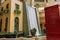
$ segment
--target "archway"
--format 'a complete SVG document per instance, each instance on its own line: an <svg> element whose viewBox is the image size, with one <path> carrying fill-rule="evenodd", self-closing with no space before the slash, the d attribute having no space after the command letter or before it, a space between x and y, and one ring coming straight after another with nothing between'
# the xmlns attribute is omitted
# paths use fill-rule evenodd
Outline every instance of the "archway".
<svg viewBox="0 0 60 40"><path fill-rule="evenodd" d="M19 30L19 19L20 18L16 17L14 23L14 32L18 32Z"/></svg>
<svg viewBox="0 0 60 40"><path fill-rule="evenodd" d="M8 16L5 21L5 32L7 32L8 22Z"/></svg>

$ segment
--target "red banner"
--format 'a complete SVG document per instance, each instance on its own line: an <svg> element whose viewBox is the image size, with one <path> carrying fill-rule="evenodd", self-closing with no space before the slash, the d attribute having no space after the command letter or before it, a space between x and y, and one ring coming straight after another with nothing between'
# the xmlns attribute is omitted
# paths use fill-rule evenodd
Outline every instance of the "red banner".
<svg viewBox="0 0 60 40"><path fill-rule="evenodd" d="M47 37L46 36L47 40L60 40L60 21L59 17L60 19L59 12L59 5L53 5L55 6L47 7L45 9L45 15L46 27L46 35Z"/></svg>

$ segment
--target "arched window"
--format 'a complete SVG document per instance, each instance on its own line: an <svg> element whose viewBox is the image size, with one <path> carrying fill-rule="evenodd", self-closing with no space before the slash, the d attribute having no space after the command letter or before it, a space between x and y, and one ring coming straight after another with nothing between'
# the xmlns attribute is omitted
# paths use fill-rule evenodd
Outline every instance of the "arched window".
<svg viewBox="0 0 60 40"><path fill-rule="evenodd" d="M7 32L8 22L8 16L5 21L5 32Z"/></svg>
<svg viewBox="0 0 60 40"><path fill-rule="evenodd" d="M2 18L0 21L0 33L2 29Z"/></svg>
<svg viewBox="0 0 60 40"><path fill-rule="evenodd" d="M6 6L6 9L9 9L9 2Z"/></svg>
<svg viewBox="0 0 60 40"><path fill-rule="evenodd" d="M7 12L9 11L9 2L6 6Z"/></svg>
<svg viewBox="0 0 60 40"><path fill-rule="evenodd" d="M17 17L15 18L14 27L14 32L18 32L19 30L19 18Z"/></svg>

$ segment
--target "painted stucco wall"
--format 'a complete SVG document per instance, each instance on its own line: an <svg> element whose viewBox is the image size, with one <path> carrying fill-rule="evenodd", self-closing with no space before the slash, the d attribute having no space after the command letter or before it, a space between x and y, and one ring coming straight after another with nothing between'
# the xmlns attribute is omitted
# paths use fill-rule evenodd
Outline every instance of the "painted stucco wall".
<svg viewBox="0 0 60 40"><path fill-rule="evenodd" d="M9 2L9 12L8 13L4 15L0 15L0 19L2 19L2 31L4 31L5 27L5 21L7 16L8 18L8 23L7 32L14 32L14 23L15 17L18 17L19 19L19 31L23 31L23 7L22 2L21 2L17 0L7 0L1 5L1 9L3 6L3 10L6 9L6 6ZM15 4L18 4L19 6L19 10L22 12L19 14L15 14L14 12L15 8Z"/></svg>
<svg viewBox="0 0 60 40"><path fill-rule="evenodd" d="M10 32L14 32L14 23L15 17L18 17L19 19L19 31L23 31L23 7L22 2L21 2L17 0L11 0L11 9L10 20ZM18 4L20 8L18 9L22 12L19 14L15 14L14 12L15 8L15 4Z"/></svg>
<svg viewBox="0 0 60 40"><path fill-rule="evenodd" d="M2 19L2 31L4 31L5 27L5 21L7 16L8 18L8 26L7 30L9 31L9 29L10 25L9 27L10 23L9 20L10 22L10 8L11 4L10 6L10 0L6 0L5 2L1 4L1 9L3 6L3 10L6 9L6 5L9 4L9 12L8 13L4 15L5 14L1 15L0 14L0 19Z"/></svg>

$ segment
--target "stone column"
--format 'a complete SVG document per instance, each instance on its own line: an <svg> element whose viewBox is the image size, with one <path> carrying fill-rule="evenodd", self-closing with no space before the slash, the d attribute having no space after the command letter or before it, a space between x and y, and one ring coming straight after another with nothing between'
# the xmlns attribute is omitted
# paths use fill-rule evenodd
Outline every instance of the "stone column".
<svg viewBox="0 0 60 40"><path fill-rule="evenodd" d="M26 0L26 1L30 6L34 6L34 0Z"/></svg>
<svg viewBox="0 0 60 40"><path fill-rule="evenodd" d="M5 16L3 14L2 19L2 32L6 31L4 30L5 28Z"/></svg>

